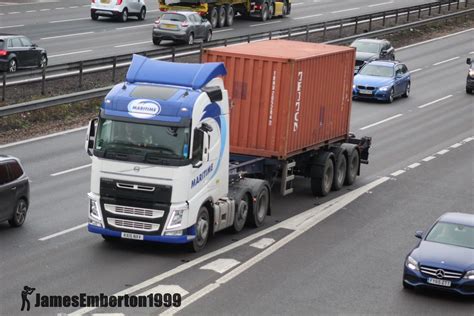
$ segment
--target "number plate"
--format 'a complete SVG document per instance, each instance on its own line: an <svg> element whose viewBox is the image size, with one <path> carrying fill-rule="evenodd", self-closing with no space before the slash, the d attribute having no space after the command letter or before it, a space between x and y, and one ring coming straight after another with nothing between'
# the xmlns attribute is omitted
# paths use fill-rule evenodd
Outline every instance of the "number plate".
<svg viewBox="0 0 474 316"><path fill-rule="evenodd" d="M177 26L172 24L163 24L163 27L167 29L177 29Z"/></svg>
<svg viewBox="0 0 474 316"><path fill-rule="evenodd" d="M101 0L100 2L103 4L109 4L110 2L110 0Z"/></svg>
<svg viewBox="0 0 474 316"><path fill-rule="evenodd" d="M122 232L121 235L122 238L128 239L139 240L143 240L144 238L144 236L140 234L136 234L132 233Z"/></svg>
<svg viewBox="0 0 474 316"><path fill-rule="evenodd" d="M372 91L370 90L360 89L359 92L361 94L366 94L371 95L372 93Z"/></svg>
<svg viewBox="0 0 474 316"><path fill-rule="evenodd" d="M449 287L451 286L451 281L444 280L432 278L428 278L427 282L431 284L440 285L440 286Z"/></svg>

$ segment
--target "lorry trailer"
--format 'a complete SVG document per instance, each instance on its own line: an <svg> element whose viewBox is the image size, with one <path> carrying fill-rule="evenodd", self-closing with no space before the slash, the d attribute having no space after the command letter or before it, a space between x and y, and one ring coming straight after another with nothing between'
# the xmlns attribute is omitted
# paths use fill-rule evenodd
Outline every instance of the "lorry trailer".
<svg viewBox="0 0 474 316"><path fill-rule="evenodd" d="M323 196L353 182L360 171L360 163L368 163L368 151L372 141L368 136L358 139L348 132L351 98L345 91L351 91L354 52L351 48L314 44L304 47L288 41L271 41L270 45L278 45L281 57L269 52L254 42L244 49L238 44L230 50L208 50L205 56L210 62L199 64L168 63L134 55L124 83L116 84L103 100L98 117L90 121L84 148L92 159L88 231L102 235L107 240L120 238L180 244L188 244L193 251L199 251L205 246L210 236L223 229L242 230L245 224L260 227L271 210L272 187L279 182L282 195L290 194L296 175L311 178L312 194ZM271 118L272 126L264 136L250 137L250 132L260 135ZM255 51L251 56L243 51ZM258 112L249 117L248 111ZM335 84L343 87L328 88ZM295 131L295 116L298 124Z"/></svg>

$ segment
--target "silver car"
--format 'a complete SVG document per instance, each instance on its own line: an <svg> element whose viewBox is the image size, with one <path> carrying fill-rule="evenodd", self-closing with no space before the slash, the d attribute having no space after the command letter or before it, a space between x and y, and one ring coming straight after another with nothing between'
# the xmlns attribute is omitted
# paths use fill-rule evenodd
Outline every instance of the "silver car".
<svg viewBox="0 0 474 316"><path fill-rule="evenodd" d="M154 45L159 45L162 40L170 40L184 42L193 45L196 39L202 39L206 42L210 41L212 37L212 27L210 22L203 18L197 12L166 12L154 23L152 35Z"/></svg>

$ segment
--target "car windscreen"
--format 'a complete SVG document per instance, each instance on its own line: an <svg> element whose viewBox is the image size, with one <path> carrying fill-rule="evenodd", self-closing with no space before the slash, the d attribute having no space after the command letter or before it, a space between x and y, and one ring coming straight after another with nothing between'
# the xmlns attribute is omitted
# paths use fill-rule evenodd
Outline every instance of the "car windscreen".
<svg viewBox="0 0 474 316"><path fill-rule="evenodd" d="M468 248L474 249L474 227L472 226L457 224L442 222L438 222L431 230L427 236L425 241L428 241Z"/></svg>
<svg viewBox="0 0 474 316"><path fill-rule="evenodd" d="M360 72L358 73L361 75L373 76L382 77L393 77L394 71L393 67L384 66L378 65L373 65L369 64L365 66L364 66Z"/></svg>
<svg viewBox="0 0 474 316"><path fill-rule="evenodd" d="M380 49L380 44L378 43L365 42L359 41L357 41L352 44L351 43L351 47L355 47L358 52L362 52L378 54Z"/></svg>
<svg viewBox="0 0 474 316"><path fill-rule="evenodd" d="M163 20L169 21L184 22L186 19L187 18L183 15L179 14L165 13L165 15L164 13L160 19Z"/></svg>

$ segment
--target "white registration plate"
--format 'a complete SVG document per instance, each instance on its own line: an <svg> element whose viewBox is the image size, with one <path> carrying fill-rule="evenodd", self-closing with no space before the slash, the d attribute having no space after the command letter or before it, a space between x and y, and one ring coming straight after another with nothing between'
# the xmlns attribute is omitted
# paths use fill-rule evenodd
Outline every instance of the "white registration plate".
<svg viewBox="0 0 474 316"><path fill-rule="evenodd" d="M122 238L128 239L139 240L143 240L144 238L145 237L141 234L137 234L125 232L122 232L121 235Z"/></svg>
<svg viewBox="0 0 474 316"><path fill-rule="evenodd" d="M372 93L372 91L371 90L361 89L359 91L360 94L364 94L371 95Z"/></svg>
<svg viewBox="0 0 474 316"><path fill-rule="evenodd" d="M177 26L172 24L163 24L163 28L170 29L177 29Z"/></svg>
<svg viewBox="0 0 474 316"><path fill-rule="evenodd" d="M431 284L438 285L446 287L450 287L451 285L451 281L444 280L432 278L428 278L427 282Z"/></svg>

